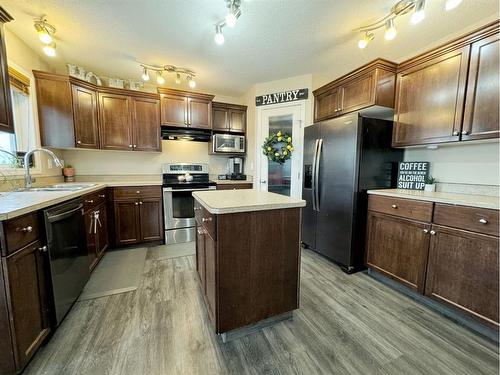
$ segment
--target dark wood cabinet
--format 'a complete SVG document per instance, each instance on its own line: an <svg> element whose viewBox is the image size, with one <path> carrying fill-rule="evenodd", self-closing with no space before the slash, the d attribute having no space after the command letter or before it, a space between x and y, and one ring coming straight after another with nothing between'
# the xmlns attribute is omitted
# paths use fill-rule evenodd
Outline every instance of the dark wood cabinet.
<svg viewBox="0 0 500 375"><path fill-rule="evenodd" d="M246 133L246 125L247 107L245 106L225 103L213 102L212 105L212 127L214 131L242 133Z"/></svg>
<svg viewBox="0 0 500 375"><path fill-rule="evenodd" d="M399 147L490 138L497 138L499 134L499 21L495 21L479 29L439 47L400 64L398 68L396 95L396 102L393 133L393 147Z"/></svg>
<svg viewBox="0 0 500 375"><path fill-rule="evenodd" d="M499 93L500 89L499 84L499 71L500 67L499 60L500 50L499 48L500 44L499 35L496 34L472 44L464 117L462 132L462 140L470 140L488 138L499 138Z"/></svg>
<svg viewBox="0 0 500 375"><path fill-rule="evenodd" d="M73 114L75 133L75 141L76 147L99 149L99 143L98 117L97 94L95 90L74 84L71 85L72 92Z"/></svg>
<svg viewBox="0 0 500 375"><path fill-rule="evenodd" d="M216 189L219 190L229 190L248 189L252 189L254 184L250 182L246 182L242 181L242 182L227 183L221 184L217 184Z"/></svg>
<svg viewBox="0 0 500 375"><path fill-rule="evenodd" d="M138 200L136 199L122 199L114 201L114 214L115 236L115 245L124 245L138 243L140 240L140 232Z"/></svg>
<svg viewBox="0 0 500 375"><path fill-rule="evenodd" d="M97 253L97 237L94 231L94 212L90 210L90 211L85 212L84 217L84 221L86 237L86 241L87 251L89 262L89 270L92 271L96 266L99 260Z"/></svg>
<svg viewBox="0 0 500 375"><path fill-rule="evenodd" d="M115 150L133 150L132 131L131 106L131 101L128 96L115 94L99 93L99 110L100 126L101 148Z"/></svg>
<svg viewBox="0 0 500 375"><path fill-rule="evenodd" d="M0 6L0 130L12 133L14 132L14 126L10 91L8 70L4 31L4 24L13 20L13 18Z"/></svg>
<svg viewBox="0 0 500 375"><path fill-rule="evenodd" d="M4 369L14 368L18 371L22 370L50 332L48 313L48 290L46 276L47 258L47 252L43 251L44 248L39 241L35 241L6 258L2 258L2 263L7 297L6 301L10 315L10 335L1 338L8 339L12 334L12 349L14 364L0 363L0 372L5 373L10 373ZM10 351L10 341L8 346L2 345L3 351Z"/></svg>
<svg viewBox="0 0 500 375"><path fill-rule="evenodd" d="M102 257L109 246L108 224L107 207L107 203L103 202L98 206L96 211L97 231L97 239L96 237L97 245L96 250L97 250L96 254L99 260Z"/></svg>
<svg viewBox="0 0 500 375"><path fill-rule="evenodd" d="M217 275L216 268L217 263L216 256L216 245L214 240L210 235L208 231L205 231L204 238L205 267L205 289L208 311L212 321L215 322L216 308L217 308L216 304L217 300L216 295L216 279Z"/></svg>
<svg viewBox="0 0 500 375"><path fill-rule="evenodd" d="M205 277L205 232L203 227L197 220L196 225L196 266L199 278L202 291L205 293L206 287L205 282L206 284Z"/></svg>
<svg viewBox="0 0 500 375"><path fill-rule="evenodd" d="M499 328L499 238L457 229L434 225L432 231L425 294L431 297L460 310L479 319L483 322L494 327Z"/></svg>
<svg viewBox="0 0 500 375"><path fill-rule="evenodd" d="M164 230L162 216L162 198L140 198L139 203L140 231L140 241L143 242L158 240L162 239Z"/></svg>
<svg viewBox="0 0 500 375"><path fill-rule="evenodd" d="M91 272L94 269L102 257L109 246L108 227L107 213L106 192L106 188L95 193L88 194L84 198L84 217L87 247L87 251L89 260L89 268Z"/></svg>
<svg viewBox="0 0 500 375"><path fill-rule="evenodd" d="M367 237L367 265L389 277L394 279L419 292L423 292L424 288L429 242L430 240L429 235L430 225L424 223L373 212L369 212L368 218Z"/></svg>
<svg viewBox="0 0 500 375"><path fill-rule="evenodd" d="M377 59L357 69L314 91L315 102L314 117L314 121L320 121L339 116L375 105L390 108L394 108L394 97L395 77L397 65L395 63L382 59Z"/></svg>
<svg viewBox="0 0 500 375"><path fill-rule="evenodd" d="M160 94L161 124L166 126L181 127L189 127L203 129L212 129L212 105L213 95L204 94L164 88L158 88L158 93Z"/></svg>
<svg viewBox="0 0 500 375"><path fill-rule="evenodd" d="M161 151L160 118L160 111L159 100L147 98L136 97L132 97L132 108L133 130L133 147L135 151Z"/></svg>

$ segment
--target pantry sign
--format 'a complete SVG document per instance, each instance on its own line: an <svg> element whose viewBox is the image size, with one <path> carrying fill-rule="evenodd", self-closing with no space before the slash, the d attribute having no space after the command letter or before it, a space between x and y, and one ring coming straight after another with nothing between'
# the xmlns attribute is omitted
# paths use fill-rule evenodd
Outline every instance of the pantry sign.
<svg viewBox="0 0 500 375"><path fill-rule="evenodd" d="M429 172L430 162L399 162L398 168L397 187L401 189L423 190L424 188L426 178L429 176Z"/></svg>

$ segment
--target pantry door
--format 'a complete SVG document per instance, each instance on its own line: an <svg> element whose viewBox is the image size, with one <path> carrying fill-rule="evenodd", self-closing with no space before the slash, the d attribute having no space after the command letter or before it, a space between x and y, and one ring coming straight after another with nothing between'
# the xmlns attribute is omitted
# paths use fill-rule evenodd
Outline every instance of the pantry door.
<svg viewBox="0 0 500 375"><path fill-rule="evenodd" d="M303 135L303 128L305 112L305 103L301 103L269 106L259 108L258 116L259 130L257 139L258 171L259 175L257 181L258 189L298 198L302 197L302 191L301 187L302 175ZM282 164L273 161L269 161L265 155L263 155L262 144L269 135L278 133L280 131L291 136L294 149L291 159Z"/></svg>

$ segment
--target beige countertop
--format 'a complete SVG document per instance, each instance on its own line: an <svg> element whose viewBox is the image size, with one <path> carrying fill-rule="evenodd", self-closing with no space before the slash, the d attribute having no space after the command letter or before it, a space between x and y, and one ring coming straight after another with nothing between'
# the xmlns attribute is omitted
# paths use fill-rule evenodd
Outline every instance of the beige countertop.
<svg viewBox="0 0 500 375"><path fill-rule="evenodd" d="M193 192L193 196L212 214L221 214L281 209L290 208L303 207L307 204L304 200L267 192L247 189L241 190L202 191Z"/></svg>
<svg viewBox="0 0 500 375"><path fill-rule="evenodd" d="M377 190L369 190L367 194L372 194L386 196L426 201L449 204L492 209L500 210L500 198L495 196L491 196L467 194L463 194L440 192L429 192L413 190L397 189L381 189Z"/></svg>
<svg viewBox="0 0 500 375"><path fill-rule="evenodd" d="M94 185L80 190L74 191L24 191L4 192L0 193L0 221L9 219L31 212L51 206L101 189L107 187L130 186L162 185L162 181L119 181L115 182L111 181L109 182L98 182L100 183L85 182L85 184L94 184ZM80 184L78 182L74 184Z"/></svg>

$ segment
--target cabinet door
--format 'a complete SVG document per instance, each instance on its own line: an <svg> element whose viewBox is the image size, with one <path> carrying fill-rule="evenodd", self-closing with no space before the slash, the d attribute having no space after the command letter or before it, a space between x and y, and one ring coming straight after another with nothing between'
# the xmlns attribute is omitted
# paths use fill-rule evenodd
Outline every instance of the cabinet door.
<svg viewBox="0 0 500 375"><path fill-rule="evenodd" d="M380 272L393 279L400 282L413 289L423 293L424 289L425 275L430 237L429 232L430 225L414 221L376 213L370 211L368 216L367 233L367 265L375 270Z"/></svg>
<svg viewBox="0 0 500 375"><path fill-rule="evenodd" d="M215 324L216 308L216 246L215 242L205 230L204 243L205 241L205 281L206 279L205 291L207 304L210 318Z"/></svg>
<svg viewBox="0 0 500 375"><path fill-rule="evenodd" d="M99 143L97 105L97 93L93 90L75 85L72 85L73 114L75 130L75 139L76 147L87 148L99 148Z"/></svg>
<svg viewBox="0 0 500 375"><path fill-rule="evenodd" d="M139 206L138 199L128 199L126 200L118 200L114 201L115 239L117 245L133 244L134 243L140 242Z"/></svg>
<svg viewBox="0 0 500 375"><path fill-rule="evenodd" d="M488 324L498 327L499 317L499 241L498 237L476 234L471 232L439 226L432 226L433 234L431 241L425 293L429 296L463 311L478 318Z"/></svg>
<svg viewBox="0 0 500 375"><path fill-rule="evenodd" d="M227 108L213 107L212 112L212 126L213 130L229 131L229 111Z"/></svg>
<svg viewBox="0 0 500 375"><path fill-rule="evenodd" d="M393 146L401 146L438 143L443 142L458 141L460 137L467 76L469 54L470 46L460 49L419 64L398 74L397 78L395 123L393 133Z"/></svg>
<svg viewBox="0 0 500 375"><path fill-rule="evenodd" d="M96 210L97 215L95 218L97 231L96 229L97 245L96 250L97 258L99 259L103 256L109 245L108 229L107 212L107 207L105 202L98 206Z"/></svg>
<svg viewBox="0 0 500 375"><path fill-rule="evenodd" d="M467 93L466 98L464 119L462 133L462 139L466 140L490 138L499 138L499 78L499 61L500 47L499 35L497 34L472 44L471 57Z"/></svg>
<svg viewBox="0 0 500 375"><path fill-rule="evenodd" d="M315 97L315 122L331 118L337 115L339 111L339 89L334 89L330 91Z"/></svg>
<svg viewBox="0 0 500 375"><path fill-rule="evenodd" d="M203 227L197 223L196 224L196 265L198 274L203 292L204 293L206 292L205 283L205 236Z"/></svg>
<svg viewBox="0 0 500 375"><path fill-rule="evenodd" d="M8 280L13 328L14 344L16 349L17 367L22 369L39 347L50 331L48 317L47 281L45 276L46 262L46 252L40 251L41 245L38 241L27 246L5 259L6 272Z"/></svg>
<svg viewBox="0 0 500 375"><path fill-rule="evenodd" d="M3 23L0 23L0 130L12 133L14 133L14 126L12 109L11 104L11 100L8 71L6 49L4 39L4 28Z"/></svg>
<svg viewBox="0 0 500 375"><path fill-rule="evenodd" d="M87 251L89 262L89 270L92 271L98 263L97 248L97 240L95 224L95 218L94 214L95 210L90 210L85 213L84 218L84 222L86 235Z"/></svg>
<svg viewBox="0 0 500 375"><path fill-rule="evenodd" d="M145 241L162 240L164 229L162 219L162 198L140 198L139 204L140 212L140 224L141 240Z"/></svg>
<svg viewBox="0 0 500 375"><path fill-rule="evenodd" d="M233 132L244 133L246 130L246 112L245 110L233 109L229 109L229 117L230 131Z"/></svg>
<svg viewBox="0 0 500 375"><path fill-rule="evenodd" d="M375 103L375 72L372 72L371 74L358 78L342 86L342 94L339 98L340 103L339 108L342 113L346 113L367 107Z"/></svg>
<svg viewBox="0 0 500 375"><path fill-rule="evenodd" d="M194 98L188 98L188 123L190 127L197 128L206 128L211 129L212 127L211 115L212 109L211 102L210 100Z"/></svg>
<svg viewBox="0 0 500 375"><path fill-rule="evenodd" d="M130 97L122 95L99 93L99 100L100 137L102 149L125 150L132 150L132 131L131 110Z"/></svg>
<svg viewBox="0 0 500 375"><path fill-rule="evenodd" d="M146 98L132 98L133 124L133 148L137 151L160 151L161 149L160 124L159 103L158 100Z"/></svg>
<svg viewBox="0 0 500 375"><path fill-rule="evenodd" d="M161 94L160 98L161 102L161 124L164 125L173 126L184 127L188 126L188 115L187 103L188 99L186 97L182 96L165 94Z"/></svg>

